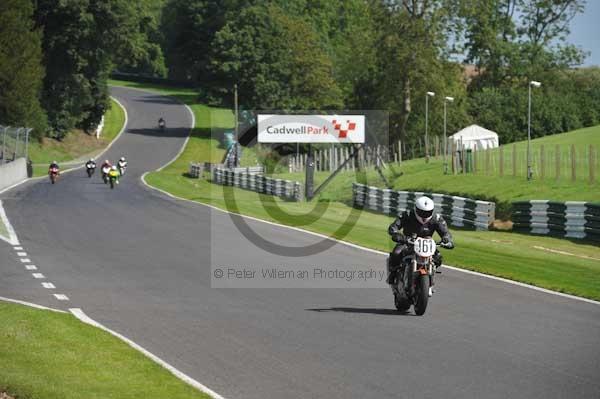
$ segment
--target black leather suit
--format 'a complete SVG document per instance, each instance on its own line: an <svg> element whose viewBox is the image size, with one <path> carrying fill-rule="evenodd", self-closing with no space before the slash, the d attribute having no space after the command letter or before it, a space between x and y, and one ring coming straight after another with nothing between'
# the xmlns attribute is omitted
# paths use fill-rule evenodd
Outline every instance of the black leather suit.
<svg viewBox="0 0 600 399"><path fill-rule="evenodd" d="M415 233L419 237L432 237L435 232L439 234L443 242L452 246L452 236L448 229L447 223L440 214L434 213L429 221L422 225L418 220L413 210L409 212L405 212L399 217L389 226L388 232L394 241L398 242L390 254L388 261L388 274L389 272L388 282L391 282L395 276L396 269L400 266L404 254L403 253L407 247L406 243L397 241L404 236L412 237ZM439 268L442 263L442 257L437 248L433 258L435 264Z"/></svg>

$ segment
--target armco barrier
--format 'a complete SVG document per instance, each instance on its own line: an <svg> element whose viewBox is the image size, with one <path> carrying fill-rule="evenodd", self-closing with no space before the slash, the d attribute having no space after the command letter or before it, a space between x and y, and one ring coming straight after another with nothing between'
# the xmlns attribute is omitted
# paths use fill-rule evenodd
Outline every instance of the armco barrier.
<svg viewBox="0 0 600 399"><path fill-rule="evenodd" d="M303 198L302 187L299 182L291 181L287 180L270 178L260 174L248 172L245 168L238 168L240 171L230 169L218 168L214 168L212 175L212 182L218 184L238 187L244 189L270 195L274 195L287 200L296 201L301 201Z"/></svg>
<svg viewBox="0 0 600 399"><path fill-rule="evenodd" d="M353 183L353 203L355 207L394 216L401 214L403 211L413 209L416 198L424 195L433 199L437 213L441 213L449 224L454 226L482 230L487 230L495 218L495 203L441 194L418 192L397 191L372 187L357 183Z"/></svg>
<svg viewBox="0 0 600 399"><path fill-rule="evenodd" d="M25 158L18 158L15 160L4 164L0 162L0 191L4 189L27 179L28 175L27 170L27 163Z"/></svg>
<svg viewBox="0 0 600 399"><path fill-rule="evenodd" d="M540 234L563 238L577 238L600 242L600 203L574 202L576 201L558 202L543 200L530 200L513 202L512 216L513 230L534 234Z"/></svg>

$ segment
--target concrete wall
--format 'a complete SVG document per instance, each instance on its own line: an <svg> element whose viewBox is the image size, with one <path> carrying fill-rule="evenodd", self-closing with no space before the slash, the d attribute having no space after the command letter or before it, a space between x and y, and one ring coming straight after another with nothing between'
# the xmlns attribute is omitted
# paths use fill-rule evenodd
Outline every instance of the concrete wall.
<svg viewBox="0 0 600 399"><path fill-rule="evenodd" d="M24 180L27 178L27 167L25 158L18 158L17 160L4 164L0 164L0 191Z"/></svg>

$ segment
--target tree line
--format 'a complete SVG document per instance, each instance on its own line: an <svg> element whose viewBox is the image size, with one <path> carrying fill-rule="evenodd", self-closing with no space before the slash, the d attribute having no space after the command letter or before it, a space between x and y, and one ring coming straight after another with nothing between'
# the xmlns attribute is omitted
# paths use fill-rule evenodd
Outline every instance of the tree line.
<svg viewBox="0 0 600 399"><path fill-rule="evenodd" d="M0 96L22 100L10 109L0 101L0 121L15 119L47 126L45 130L60 135L74 126L85 128L96 123L107 105L107 77L112 69L185 81L198 88L200 98L210 104L231 105L233 85L238 84L240 102L246 109L378 109L390 111L391 136L408 142L423 134L426 91L438 94L430 100L430 133L441 134L444 96L456 98L448 107L448 126L450 133L473 122L498 132L503 143L526 138L528 81L537 80L544 84L535 92L532 134L536 137L600 123L600 70L596 68L575 68L583 63L586 52L566 42L572 19L584 10L585 0L154 0L130 3L124 0L77 0L53 1L5 0L0 8L0 55L16 45L27 62L26 68L5 65L4 55L0 69ZM6 84L6 77L16 72L23 77ZM4 23L12 18L23 18L21 23Z"/></svg>

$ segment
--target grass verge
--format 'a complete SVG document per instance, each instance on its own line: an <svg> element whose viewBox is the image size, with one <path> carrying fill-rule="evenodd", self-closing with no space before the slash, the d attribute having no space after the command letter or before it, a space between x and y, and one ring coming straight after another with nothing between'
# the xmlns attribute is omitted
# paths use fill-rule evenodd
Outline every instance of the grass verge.
<svg viewBox="0 0 600 399"><path fill-rule="evenodd" d="M119 133L125 121L125 114L123 110L115 101L111 99L111 106L105 115L105 123L100 140L79 130L75 130L69 133L65 139L61 141L49 138L43 138L42 141L35 141L29 144L29 157L32 161L34 165L33 176L43 176L47 174L48 165L54 160L60 163L69 162L94 156L105 148Z"/></svg>
<svg viewBox="0 0 600 399"><path fill-rule="evenodd" d="M392 219L386 216L364 211L358 212L344 201L333 201L334 197L346 199L344 192L351 192L346 181L349 175L336 179L316 203L290 203L267 196L239 189L227 189L236 198L226 200L223 187L212 184L204 180L192 179L185 177L190 161L201 161L214 160L215 140L205 134L198 134L211 128L215 118L211 109L197 104L189 105L202 110L202 115L196 114L196 129L184 151L178 159L162 171L148 174L145 180L151 185L183 198L243 214L320 233L370 248L388 251L392 244L387 235L387 227ZM458 248L452 251L444 251L445 262L455 266L515 280L562 292L600 300L600 251L597 246L573 241L505 232L480 232L453 230ZM562 251L574 255L554 254L548 249ZM369 182L376 177L372 171L366 175ZM355 223L351 229L347 229L349 217ZM170 94L170 89L162 87L160 93ZM139 88L152 89L152 86L135 84ZM220 115L224 110L215 110L214 114Z"/></svg>
<svg viewBox="0 0 600 399"><path fill-rule="evenodd" d="M112 335L81 322L71 315L29 308L21 305L0 303L0 315L3 325L0 341L0 354L3 365L0 369L0 387L17 398L29 399L130 398L168 398L189 399L210 398L178 379L166 370Z"/></svg>

